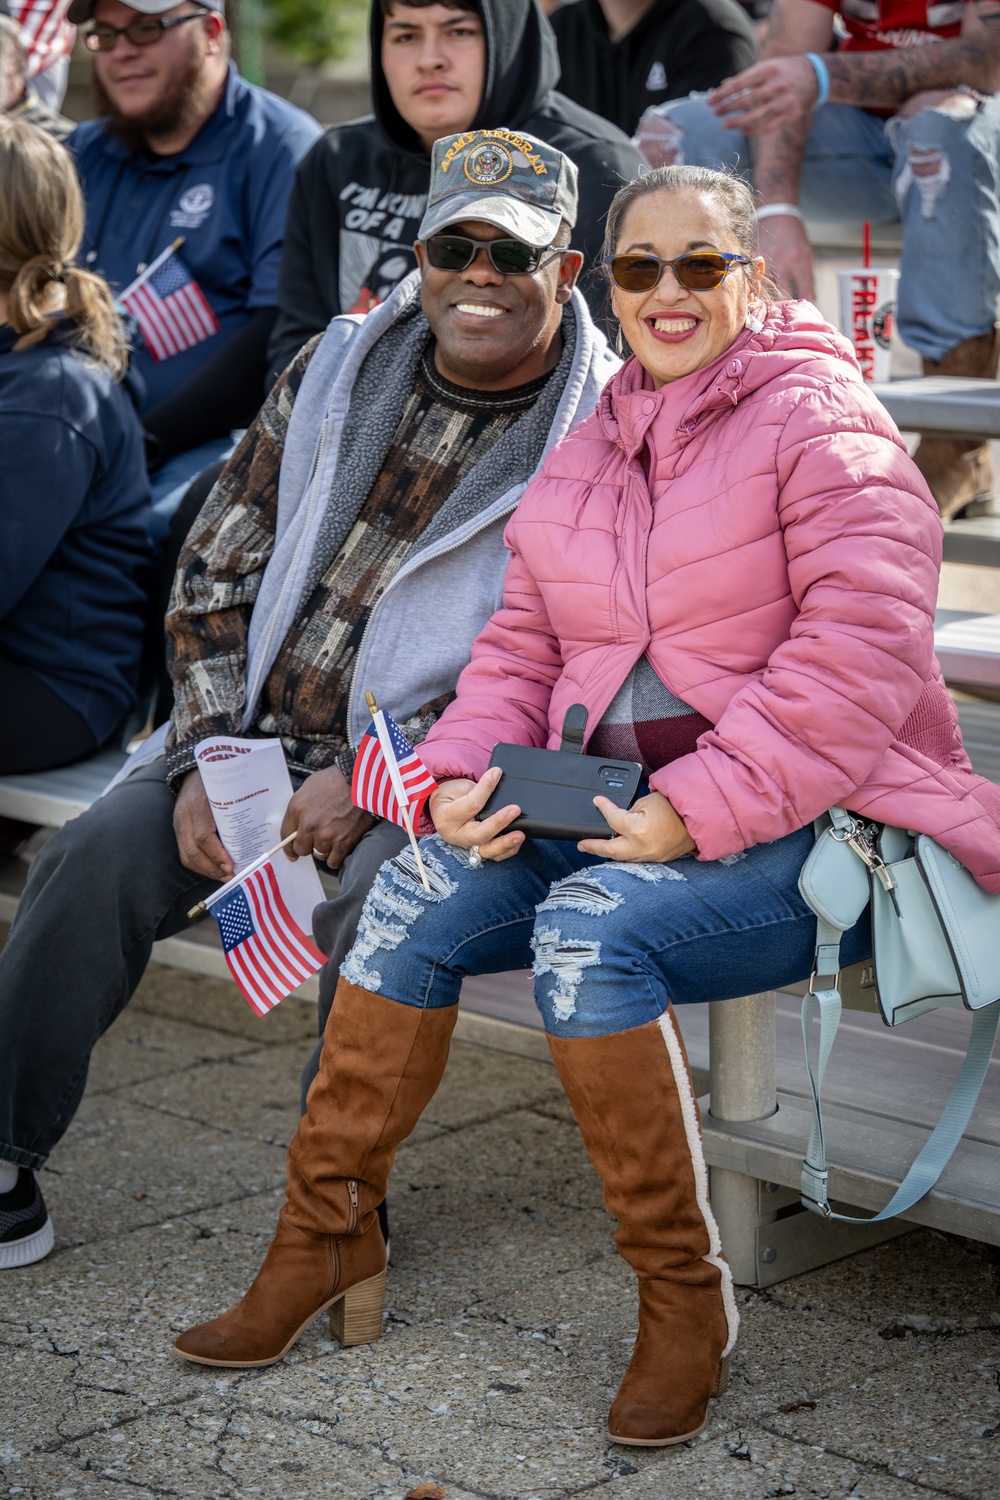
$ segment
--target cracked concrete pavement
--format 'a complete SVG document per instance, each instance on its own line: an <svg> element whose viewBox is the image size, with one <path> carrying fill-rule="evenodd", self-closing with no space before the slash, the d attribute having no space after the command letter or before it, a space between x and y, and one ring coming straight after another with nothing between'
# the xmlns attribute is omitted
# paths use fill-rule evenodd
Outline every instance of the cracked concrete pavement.
<svg viewBox="0 0 1000 1500"><path fill-rule="evenodd" d="M315 1013L294 999L258 1020L230 985L153 967L130 1008L97 1048L84 1107L41 1178L56 1228L56 1249L45 1263L1 1275L0 1494L40 1500L127 1500L140 1494L203 1500L402 1500L409 1489L433 1480L453 1500L564 1500L590 1494L622 1500L755 1500L784 1495L862 1500L992 1500L1000 1491L1000 1252L923 1230L764 1292L740 1291L743 1328L730 1387L699 1441L666 1451L617 1448L604 1438L605 1413L628 1359L636 1320L632 1280L611 1243L612 1225L550 1064L483 1044L504 1039L486 1024L458 1034L443 1087L399 1156L390 1194L394 1246L385 1330L379 1343L343 1351L318 1320L284 1361L264 1371L222 1371L183 1364L170 1353L176 1332L231 1305L247 1286L267 1245L280 1201L285 1146L296 1125L298 1073L311 1045Z"/></svg>

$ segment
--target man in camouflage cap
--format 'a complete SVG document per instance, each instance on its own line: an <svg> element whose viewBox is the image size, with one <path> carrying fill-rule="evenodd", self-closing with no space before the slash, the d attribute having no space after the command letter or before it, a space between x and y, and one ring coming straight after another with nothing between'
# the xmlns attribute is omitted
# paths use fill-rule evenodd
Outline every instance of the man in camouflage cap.
<svg viewBox="0 0 1000 1500"><path fill-rule="evenodd" d="M339 316L305 346L276 384L196 520L181 555L165 629L174 700L172 718L133 757L120 784L56 834L35 859L0 968L0 1174L0 1269L41 1259L52 1246L52 1228L33 1177L68 1126L82 1095L91 1047L137 985L155 941L187 926L186 912L233 873L195 766L195 749L203 738L242 733L280 739L295 787L281 832L294 834L293 857L318 857L340 873L339 894L314 912L314 936L330 960L320 975L321 1032L367 891L382 863L405 844L404 830L352 807L350 783L356 747L368 724L365 689L419 742L449 700L474 638L495 607L505 565L503 526L548 449L591 411L617 363L574 286L583 256L566 248L576 208L576 170L566 157L541 142L500 130L469 133L437 143L430 204L416 251L420 265L367 317Z"/></svg>
<svg viewBox="0 0 1000 1500"><path fill-rule="evenodd" d="M486 367L511 375L533 348L532 372L542 376L558 362L562 346L562 312L583 257L568 248L577 210L577 171L568 157L539 140L502 129L467 132L444 138L434 146L428 201L415 248L420 269L423 310L435 331L437 368L469 385L483 382ZM540 360L536 351L542 346L548 351ZM486 388L496 389L494 373Z"/></svg>

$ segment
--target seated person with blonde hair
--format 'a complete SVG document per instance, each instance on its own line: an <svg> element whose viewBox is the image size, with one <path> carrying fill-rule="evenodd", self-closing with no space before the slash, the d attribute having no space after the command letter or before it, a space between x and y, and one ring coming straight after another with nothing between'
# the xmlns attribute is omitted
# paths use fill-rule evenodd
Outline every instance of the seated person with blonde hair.
<svg viewBox="0 0 1000 1500"><path fill-rule="evenodd" d="M74 264L83 231L83 203L70 156L34 125L0 119L0 450L6 457L0 473L0 702L0 774L40 770L76 761L108 741L134 705L143 630L144 591L139 579L147 559L148 492L143 461L142 434L128 381L123 330L104 281Z"/></svg>

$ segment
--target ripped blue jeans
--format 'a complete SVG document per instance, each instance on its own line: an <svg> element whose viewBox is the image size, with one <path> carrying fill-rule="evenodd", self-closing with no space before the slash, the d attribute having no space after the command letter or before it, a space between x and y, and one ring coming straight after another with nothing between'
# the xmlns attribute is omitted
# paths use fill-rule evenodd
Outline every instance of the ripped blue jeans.
<svg viewBox="0 0 1000 1500"><path fill-rule="evenodd" d="M340 971L348 981L397 1001L422 1008L457 1004L463 977L533 967L536 1001L549 1034L564 1037L602 1036L634 1028L660 1016L670 1001L681 1004L723 999L770 989L805 978L812 969L817 921L797 891L798 874L814 840L809 827L725 861L703 862L690 857L668 864L627 864L596 860L567 842L527 840L513 859L471 868L467 853L431 836L419 844L433 892L425 893L409 848L383 865L365 903L355 943ZM846 965L871 956L868 912L844 938L841 961Z"/></svg>

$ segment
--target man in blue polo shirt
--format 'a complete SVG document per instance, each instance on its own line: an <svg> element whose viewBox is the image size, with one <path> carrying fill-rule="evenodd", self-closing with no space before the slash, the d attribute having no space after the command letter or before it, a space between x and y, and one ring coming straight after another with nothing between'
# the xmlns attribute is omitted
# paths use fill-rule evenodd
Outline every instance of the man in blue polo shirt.
<svg viewBox="0 0 1000 1500"><path fill-rule="evenodd" d="M181 241L164 277L145 286L167 300L189 277L211 310L192 322L177 302L178 342L198 341L171 353L135 306L144 335L133 361L147 386L143 410L154 493L155 529L161 536L189 478L231 448L231 430L248 425L263 400L267 342L276 316L277 285L287 201L297 164L321 130L312 117L242 79L229 60L229 38L220 0L73 0L68 16L76 24L91 23L84 39L94 56L94 82L101 118L80 126L67 141L76 158L87 204L86 263L122 294L176 242Z"/></svg>

